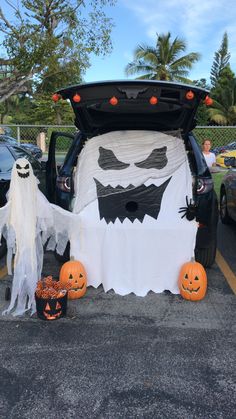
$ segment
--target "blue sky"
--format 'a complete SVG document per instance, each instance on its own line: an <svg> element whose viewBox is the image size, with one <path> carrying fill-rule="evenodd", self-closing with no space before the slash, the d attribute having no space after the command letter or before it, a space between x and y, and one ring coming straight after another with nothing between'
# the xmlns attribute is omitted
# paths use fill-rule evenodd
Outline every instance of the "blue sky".
<svg viewBox="0 0 236 419"><path fill-rule="evenodd" d="M107 14L114 19L115 27L112 32L113 50L112 54L105 58L97 57L93 57L91 61L91 67L86 73L84 78L86 82L102 80L126 79L124 69L128 62L132 61L133 57L133 52L137 45L142 43L155 46L156 33L161 34L170 31L173 38L177 36L185 39L187 43L187 52L199 52L201 55L201 60L195 64L189 75L191 79L196 79L205 78L209 81L211 67L213 62L214 54L220 47L224 32L227 31L229 42L229 50L231 54L230 64L233 71L236 72L236 5L235 0L202 0L200 1L194 0L118 0L115 7L106 7Z"/></svg>

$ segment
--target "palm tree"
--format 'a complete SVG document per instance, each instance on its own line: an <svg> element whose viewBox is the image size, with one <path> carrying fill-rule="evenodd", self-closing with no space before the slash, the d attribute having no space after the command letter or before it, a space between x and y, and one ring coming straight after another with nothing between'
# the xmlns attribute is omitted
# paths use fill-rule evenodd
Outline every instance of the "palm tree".
<svg viewBox="0 0 236 419"><path fill-rule="evenodd" d="M214 94L213 97L214 101L212 106L208 109L210 121L220 125L236 125L236 78L232 79L234 80L229 80L227 86L223 86L217 90L217 93L214 99Z"/></svg>
<svg viewBox="0 0 236 419"><path fill-rule="evenodd" d="M169 31L167 34L157 35L156 47L145 45L139 45L134 52L134 60L128 64L125 70L127 75L132 75L136 73L143 73L137 79L144 79L173 81L174 80L186 83L190 82L187 76L193 64L200 59L200 54L196 53L191 53L181 56L181 53L186 50L186 42L183 40L177 37L171 43L171 35Z"/></svg>

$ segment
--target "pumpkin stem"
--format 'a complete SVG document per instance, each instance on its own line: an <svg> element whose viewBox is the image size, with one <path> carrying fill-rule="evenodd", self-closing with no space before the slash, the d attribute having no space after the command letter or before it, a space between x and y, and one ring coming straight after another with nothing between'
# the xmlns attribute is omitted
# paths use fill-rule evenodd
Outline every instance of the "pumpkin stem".
<svg viewBox="0 0 236 419"><path fill-rule="evenodd" d="M70 261L74 261L75 260L74 256L70 256Z"/></svg>
<svg viewBox="0 0 236 419"><path fill-rule="evenodd" d="M193 255L191 258L191 262L194 263L195 261L195 257Z"/></svg>

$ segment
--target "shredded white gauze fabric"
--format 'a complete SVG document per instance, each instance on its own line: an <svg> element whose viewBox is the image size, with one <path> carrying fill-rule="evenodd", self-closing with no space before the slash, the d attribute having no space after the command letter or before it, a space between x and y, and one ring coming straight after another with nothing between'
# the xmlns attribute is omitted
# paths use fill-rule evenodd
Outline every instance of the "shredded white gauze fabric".
<svg viewBox="0 0 236 419"><path fill-rule="evenodd" d="M72 214L63 210L55 205L51 205L42 193L38 190L38 181L34 174L30 163L25 159L18 159L13 166L10 187L8 197L8 202L4 207L0 208L0 232L5 228L4 232L7 242L8 253L7 258L8 272L12 275L12 264L14 258L13 271L13 279L10 305L3 314L20 315L30 309L32 315L35 311L35 300L34 295L37 282L41 277L43 262L44 249L43 247L49 238L49 246L51 250L58 249L58 252L63 253L71 231L70 223L73 218Z"/></svg>

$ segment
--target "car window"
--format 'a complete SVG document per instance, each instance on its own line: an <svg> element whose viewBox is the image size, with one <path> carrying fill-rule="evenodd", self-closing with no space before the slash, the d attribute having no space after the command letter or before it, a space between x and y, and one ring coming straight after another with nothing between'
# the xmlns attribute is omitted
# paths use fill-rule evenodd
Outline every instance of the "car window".
<svg viewBox="0 0 236 419"><path fill-rule="evenodd" d="M0 164L0 172L7 172L11 171L13 165L15 160L14 159L14 158L7 147L1 147L0 150L1 155Z"/></svg>
<svg viewBox="0 0 236 419"><path fill-rule="evenodd" d="M18 146L13 146L12 148L13 152L18 160L19 157L20 158L26 158L31 164L33 168L38 169L40 168L40 163L35 160L33 156L29 154L29 153L21 148L17 147Z"/></svg>
<svg viewBox="0 0 236 419"><path fill-rule="evenodd" d="M17 143L16 139L12 138L13 137L4 136L0 136L0 142L6 142L13 145L17 145Z"/></svg>

